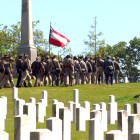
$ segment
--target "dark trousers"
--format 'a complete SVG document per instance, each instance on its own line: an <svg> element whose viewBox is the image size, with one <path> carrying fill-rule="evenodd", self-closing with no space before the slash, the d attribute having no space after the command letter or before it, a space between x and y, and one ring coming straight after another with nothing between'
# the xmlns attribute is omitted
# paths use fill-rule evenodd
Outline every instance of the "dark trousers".
<svg viewBox="0 0 140 140"><path fill-rule="evenodd" d="M58 85L59 87L59 81L60 75L59 77L60 73L52 72L52 85L53 87L55 83L57 87Z"/></svg>
<svg viewBox="0 0 140 140"><path fill-rule="evenodd" d="M18 77L17 83L16 87L19 87L19 84L22 76L21 72L17 73L19 74ZM26 87L26 82L24 80L24 87Z"/></svg>
<svg viewBox="0 0 140 140"><path fill-rule="evenodd" d="M109 77L111 77L111 85L113 85L113 74L106 74L106 84L109 84Z"/></svg>

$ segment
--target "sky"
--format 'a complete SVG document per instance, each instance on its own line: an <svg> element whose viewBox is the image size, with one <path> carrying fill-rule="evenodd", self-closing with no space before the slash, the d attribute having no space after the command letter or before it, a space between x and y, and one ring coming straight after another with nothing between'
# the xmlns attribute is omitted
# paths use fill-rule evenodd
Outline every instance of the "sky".
<svg viewBox="0 0 140 140"><path fill-rule="evenodd" d="M88 40L87 36L90 30L91 30L90 25L94 24L95 17L97 17L97 32L102 32L103 34L101 39L105 39L106 44L113 45L117 44L121 41L126 41L127 43L136 36L136 37L140 38L140 0L68 0L32 0L32 20L35 21L39 20L41 22L37 26L37 28L44 32L44 38L48 40L49 37L50 23L51 22L54 29L65 36L70 39L70 43L68 45L72 50L72 54L75 55L81 54L88 47L84 45L84 40ZM22 0L0 0L0 24L11 26L13 24L17 24L17 22L21 21L21 4ZM63 48L58 48L52 47L51 51L56 54Z"/></svg>

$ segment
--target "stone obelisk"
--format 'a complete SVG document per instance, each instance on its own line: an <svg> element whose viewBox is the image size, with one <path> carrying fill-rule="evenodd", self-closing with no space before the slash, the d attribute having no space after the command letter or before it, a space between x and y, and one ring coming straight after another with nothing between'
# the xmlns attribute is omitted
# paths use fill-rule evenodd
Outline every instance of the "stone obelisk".
<svg viewBox="0 0 140 140"><path fill-rule="evenodd" d="M22 10L21 25L21 44L17 51L18 51L18 55L21 54L28 54L29 58L31 61L31 62L35 61L35 60L37 56L37 52L35 46L34 48L33 36L32 21L32 7L31 0L22 0Z"/></svg>

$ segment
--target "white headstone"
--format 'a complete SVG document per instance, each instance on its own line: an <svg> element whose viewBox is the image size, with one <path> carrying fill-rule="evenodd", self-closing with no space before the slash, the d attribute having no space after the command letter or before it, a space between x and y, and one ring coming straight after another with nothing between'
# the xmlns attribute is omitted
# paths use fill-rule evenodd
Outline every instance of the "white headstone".
<svg viewBox="0 0 140 140"><path fill-rule="evenodd" d="M71 121L73 121L73 106L74 102L73 101L69 101L68 104L68 108L70 109L71 115Z"/></svg>
<svg viewBox="0 0 140 140"><path fill-rule="evenodd" d="M136 114L140 115L140 103L135 103L133 104L134 108L134 114Z"/></svg>
<svg viewBox="0 0 140 140"><path fill-rule="evenodd" d="M50 130L52 133L52 140L62 140L62 120L56 117L52 117L46 120L46 128Z"/></svg>
<svg viewBox="0 0 140 140"><path fill-rule="evenodd" d="M14 87L12 89L12 99L18 99L18 88Z"/></svg>
<svg viewBox="0 0 140 140"><path fill-rule="evenodd" d="M71 123L70 110L66 107L64 108L60 108L59 111L59 117L62 121L62 140L71 140Z"/></svg>
<svg viewBox="0 0 140 140"><path fill-rule="evenodd" d="M38 129L34 131L31 131L30 134L30 140L54 140L52 138L52 134L50 130L46 129Z"/></svg>
<svg viewBox="0 0 140 140"><path fill-rule="evenodd" d="M36 99L34 97L30 97L29 102L35 104L36 104Z"/></svg>
<svg viewBox="0 0 140 140"><path fill-rule="evenodd" d="M44 102L47 107L48 105L48 96L47 91L43 90L45 91L42 91L42 99L46 100Z"/></svg>
<svg viewBox="0 0 140 140"><path fill-rule="evenodd" d="M22 99L15 99L14 102L14 107L13 105L14 109L13 112L15 116L19 115L23 115L23 106L25 103L26 102Z"/></svg>
<svg viewBox="0 0 140 140"><path fill-rule="evenodd" d="M44 116L46 116L46 101L44 99L40 99L39 102L43 104L43 109L44 107L43 111L44 109Z"/></svg>
<svg viewBox="0 0 140 140"><path fill-rule="evenodd" d="M125 104L124 106L124 110L127 111L128 115L132 114L131 113L131 105L129 104Z"/></svg>
<svg viewBox="0 0 140 140"><path fill-rule="evenodd" d="M140 133L132 133L132 140L140 140Z"/></svg>
<svg viewBox="0 0 140 140"><path fill-rule="evenodd" d="M88 120L90 119L90 102L86 101L83 102L83 107L85 108L86 114L85 112L86 120Z"/></svg>
<svg viewBox="0 0 140 140"><path fill-rule="evenodd" d="M4 131L0 131L0 140L9 140L9 134Z"/></svg>
<svg viewBox="0 0 140 140"><path fill-rule="evenodd" d="M89 121L89 140L104 140L103 131L103 129L101 121L101 112L99 111L95 112L97 113L95 118L94 118L90 120Z"/></svg>
<svg viewBox="0 0 140 140"><path fill-rule="evenodd" d="M93 110L100 110L100 105L98 104L93 104Z"/></svg>
<svg viewBox="0 0 140 140"><path fill-rule="evenodd" d="M86 112L85 108L81 107L79 108L77 108L76 111L76 130L79 131L86 131L86 121L87 115L86 117Z"/></svg>
<svg viewBox="0 0 140 140"><path fill-rule="evenodd" d="M75 103L79 103L79 90L78 89L74 89L73 92L73 100Z"/></svg>
<svg viewBox="0 0 140 140"><path fill-rule="evenodd" d="M5 129L5 119L4 118L0 116L0 131L6 130Z"/></svg>
<svg viewBox="0 0 140 140"><path fill-rule="evenodd" d="M103 128L104 131L107 131L107 116L106 103L102 102L100 102L100 105L101 117Z"/></svg>
<svg viewBox="0 0 140 140"><path fill-rule="evenodd" d="M59 102L55 104L52 104L52 116L55 117L59 118L59 110L60 108L64 108L64 103L60 102Z"/></svg>
<svg viewBox="0 0 140 140"><path fill-rule="evenodd" d="M119 110L118 113L118 129L122 131L126 137L126 139L124 140L128 140L128 115L127 111L123 110Z"/></svg>
<svg viewBox="0 0 140 140"><path fill-rule="evenodd" d="M30 130L32 131L36 129L36 105L32 103L26 103L23 107L23 114L24 114L28 115L29 119L30 126Z"/></svg>
<svg viewBox="0 0 140 140"><path fill-rule="evenodd" d="M73 106L73 123L77 124L76 123L76 109L79 108L80 108L80 104L78 103L74 103Z"/></svg>
<svg viewBox="0 0 140 140"><path fill-rule="evenodd" d="M14 122L14 140L30 140L30 130L29 117L27 115L24 115L20 116L16 116Z"/></svg>
<svg viewBox="0 0 140 140"><path fill-rule="evenodd" d="M58 103L58 100L57 99L53 99L52 102L52 104L54 104Z"/></svg>
<svg viewBox="0 0 140 140"><path fill-rule="evenodd" d="M137 114L132 114L128 116L128 140L132 140L132 133L139 133L140 131L140 116Z"/></svg>
<svg viewBox="0 0 140 140"><path fill-rule="evenodd" d="M39 102L39 103L36 104L36 122L40 122L44 123L44 104Z"/></svg>
<svg viewBox="0 0 140 140"><path fill-rule="evenodd" d="M115 124L115 120L117 120L117 102L116 104L114 95L110 95L109 98L108 111L108 123L111 124Z"/></svg>
<svg viewBox="0 0 140 140"><path fill-rule="evenodd" d="M7 111L7 97L3 96L1 97L0 98L0 117L4 118L5 119L6 119Z"/></svg>
<svg viewBox="0 0 140 140"><path fill-rule="evenodd" d="M112 130L113 131L109 131L107 134L106 132L106 140L125 140L126 138L124 134L119 130Z"/></svg>

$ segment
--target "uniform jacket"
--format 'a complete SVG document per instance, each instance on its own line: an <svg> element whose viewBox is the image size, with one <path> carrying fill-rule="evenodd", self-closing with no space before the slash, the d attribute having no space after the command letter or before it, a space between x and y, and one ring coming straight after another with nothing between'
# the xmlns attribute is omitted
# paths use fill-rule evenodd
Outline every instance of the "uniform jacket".
<svg viewBox="0 0 140 140"><path fill-rule="evenodd" d="M50 65L51 72L57 72L57 70L58 68L61 72L61 68L58 60L54 58L51 62Z"/></svg>
<svg viewBox="0 0 140 140"><path fill-rule="evenodd" d="M114 70L114 64L112 60L110 59L109 59L105 61L104 66L105 74L113 74Z"/></svg>

